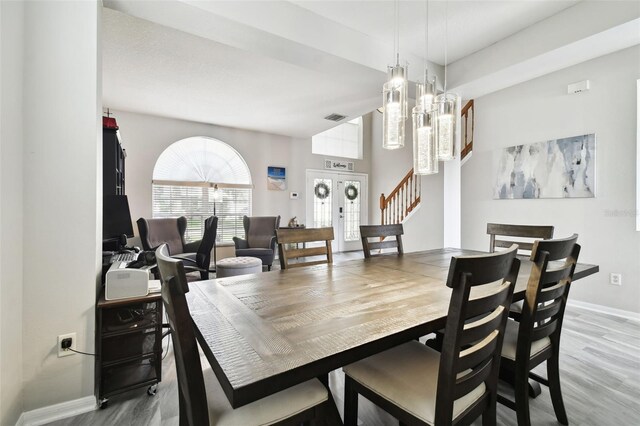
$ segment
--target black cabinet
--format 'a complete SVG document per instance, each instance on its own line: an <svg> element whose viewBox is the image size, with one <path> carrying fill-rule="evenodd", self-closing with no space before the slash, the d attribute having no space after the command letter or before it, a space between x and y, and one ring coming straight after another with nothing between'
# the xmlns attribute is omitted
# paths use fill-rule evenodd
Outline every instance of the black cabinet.
<svg viewBox="0 0 640 426"><path fill-rule="evenodd" d="M125 195L125 164L126 152L122 147L118 130L105 128L103 130L103 195Z"/></svg>
<svg viewBox="0 0 640 426"><path fill-rule="evenodd" d="M147 387L150 395L155 394L155 385L161 381L162 347L162 301L159 293L129 299L113 300L104 300L104 288L97 304L96 359L96 391L99 404L102 408L111 396L136 388Z"/></svg>

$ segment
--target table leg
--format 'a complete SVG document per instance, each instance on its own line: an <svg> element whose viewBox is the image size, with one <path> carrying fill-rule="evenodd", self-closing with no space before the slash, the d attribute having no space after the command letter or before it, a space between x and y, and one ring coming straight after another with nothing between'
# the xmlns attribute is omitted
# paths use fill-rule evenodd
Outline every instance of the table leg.
<svg viewBox="0 0 640 426"><path fill-rule="evenodd" d="M334 398L329 385L329 374L325 374L317 377L320 382L325 386L328 392L329 402L328 400L326 415L325 423L327 426L342 425L344 424L342 420Z"/></svg>
<svg viewBox="0 0 640 426"><path fill-rule="evenodd" d="M539 383L533 379L529 379L528 393L530 398L535 398L541 394L541 388ZM512 372L506 371L501 371L500 379L507 383L513 387L515 382L515 378Z"/></svg>

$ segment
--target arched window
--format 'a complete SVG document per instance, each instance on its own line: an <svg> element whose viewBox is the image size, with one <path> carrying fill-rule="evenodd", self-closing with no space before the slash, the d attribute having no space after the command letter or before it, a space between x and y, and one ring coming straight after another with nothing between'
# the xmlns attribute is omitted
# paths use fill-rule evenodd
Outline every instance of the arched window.
<svg viewBox="0 0 640 426"><path fill-rule="evenodd" d="M218 223L217 242L231 242L233 236L244 236L242 219L243 215L251 215L251 197L252 187L250 171L241 155L229 145L217 139L204 137L191 137L173 143L160 155L154 167L152 184L153 190L152 200L153 217L170 217L185 216L189 219L186 234L187 241L194 241L202 238L205 219L214 214L219 218Z"/></svg>

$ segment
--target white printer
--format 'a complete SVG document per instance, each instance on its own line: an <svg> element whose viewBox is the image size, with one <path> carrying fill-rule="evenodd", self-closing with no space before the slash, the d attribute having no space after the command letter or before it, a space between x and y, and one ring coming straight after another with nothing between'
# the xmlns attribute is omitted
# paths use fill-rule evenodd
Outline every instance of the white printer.
<svg viewBox="0 0 640 426"><path fill-rule="evenodd" d="M137 269L126 268L128 262L114 262L106 273L105 284L105 300L111 300L144 296L149 293L149 271L147 268Z"/></svg>

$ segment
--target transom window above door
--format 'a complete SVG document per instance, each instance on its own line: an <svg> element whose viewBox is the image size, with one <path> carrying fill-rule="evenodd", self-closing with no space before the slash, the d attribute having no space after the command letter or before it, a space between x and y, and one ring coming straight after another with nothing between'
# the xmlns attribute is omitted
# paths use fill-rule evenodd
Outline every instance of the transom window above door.
<svg viewBox="0 0 640 426"><path fill-rule="evenodd" d="M344 123L316 135L312 136L312 153L316 154L355 159L363 159L363 154L362 116Z"/></svg>
<svg viewBox="0 0 640 426"><path fill-rule="evenodd" d="M242 156L231 146L217 139L205 137L191 137L174 142L160 155L154 167L152 185L152 209L154 218L186 216L188 221L185 237L189 242L202 238L205 219L215 214L218 218L217 242L231 242L234 236L244 236L243 215L251 216L252 184L250 171Z"/></svg>

